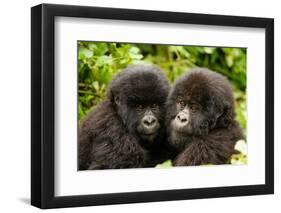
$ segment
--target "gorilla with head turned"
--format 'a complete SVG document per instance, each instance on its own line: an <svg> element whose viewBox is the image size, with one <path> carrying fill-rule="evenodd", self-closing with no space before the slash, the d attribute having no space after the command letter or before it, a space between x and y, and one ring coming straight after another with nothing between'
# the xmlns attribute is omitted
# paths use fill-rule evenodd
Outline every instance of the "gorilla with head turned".
<svg viewBox="0 0 281 213"><path fill-rule="evenodd" d="M177 154L173 162L173 166L203 165L201 164L225 164L235 152L234 148L235 144L238 140L243 138L242 132L239 125L234 119L234 101L231 88L227 79L218 73L205 69L194 69L177 80L171 90L167 99L166 120L168 139L169 144L175 148Z"/></svg>
<svg viewBox="0 0 281 213"><path fill-rule="evenodd" d="M157 154L157 148L163 140L165 131L164 128L164 106L169 90L168 82L159 69L150 65L137 65L135 66L130 66L117 74L109 86L106 99L100 104L93 109L81 123L79 131L79 170L97 169L137 168L140 167L153 166L150 153Z"/></svg>

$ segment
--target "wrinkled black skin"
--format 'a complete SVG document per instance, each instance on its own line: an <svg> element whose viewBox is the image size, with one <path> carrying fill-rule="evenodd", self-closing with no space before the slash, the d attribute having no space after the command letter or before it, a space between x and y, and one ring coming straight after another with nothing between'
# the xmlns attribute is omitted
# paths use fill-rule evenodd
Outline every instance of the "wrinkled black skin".
<svg viewBox="0 0 281 213"><path fill-rule="evenodd" d="M107 98L99 105L94 108L81 123L79 133L79 170L98 169L109 169L136 168L153 166L159 162L150 156L154 152L153 156L157 156L157 149L161 144L165 133L164 124L165 109L164 105L169 91L169 86L166 79L158 68L148 65L138 65L136 66L130 66L117 74L111 83L107 92ZM159 122L160 126L155 137L148 137L141 135L137 128L147 110L150 110Z"/></svg>
<svg viewBox="0 0 281 213"><path fill-rule="evenodd" d="M223 76L215 72L202 68L198 68L189 72L176 81L171 90L167 99L166 120L168 139L168 143L173 147L176 152L176 156L173 161L173 166L184 166L208 164L226 164L232 154L236 153L234 149L235 144L239 139L243 139L243 135L240 126L234 119L234 101L231 87L227 79ZM189 126L182 128L178 128L173 122L179 112L185 108L189 113Z"/></svg>

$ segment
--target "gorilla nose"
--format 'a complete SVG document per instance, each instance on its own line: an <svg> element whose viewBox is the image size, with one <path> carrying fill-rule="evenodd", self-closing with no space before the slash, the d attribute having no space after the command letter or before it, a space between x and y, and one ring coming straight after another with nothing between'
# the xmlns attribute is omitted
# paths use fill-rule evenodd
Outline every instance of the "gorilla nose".
<svg viewBox="0 0 281 213"><path fill-rule="evenodd" d="M177 120L181 122L183 124L187 123L188 121L188 116L184 114L179 113L176 118L177 118Z"/></svg>
<svg viewBox="0 0 281 213"><path fill-rule="evenodd" d="M143 125L147 128L151 128L155 127L156 123L156 120L154 116L145 116L145 118L143 120Z"/></svg>

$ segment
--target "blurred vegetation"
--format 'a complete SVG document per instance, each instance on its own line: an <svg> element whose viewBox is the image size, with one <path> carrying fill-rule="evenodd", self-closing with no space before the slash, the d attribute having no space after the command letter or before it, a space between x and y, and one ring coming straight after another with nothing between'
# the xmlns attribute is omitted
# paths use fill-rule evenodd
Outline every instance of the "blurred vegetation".
<svg viewBox="0 0 281 213"><path fill-rule="evenodd" d="M122 69L131 64L155 64L159 66L167 77L171 84L181 75L185 72L188 72L191 68L200 67L205 67L218 72L227 77L231 83L235 99L236 111L236 118L246 134L246 48L225 48L209 47L187 46L174 46L162 45L140 44L112 43L78 41L78 48L78 116L79 120L85 116L90 109L104 99L107 87L114 75ZM246 154L238 157L238 161L243 158L242 162L246 162ZM237 155L232 157L237 159ZM166 163L165 166L170 165Z"/></svg>

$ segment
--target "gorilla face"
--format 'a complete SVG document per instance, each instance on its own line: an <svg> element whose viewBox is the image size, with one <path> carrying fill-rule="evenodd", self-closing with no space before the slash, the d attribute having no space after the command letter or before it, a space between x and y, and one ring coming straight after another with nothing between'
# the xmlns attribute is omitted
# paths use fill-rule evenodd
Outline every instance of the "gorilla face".
<svg viewBox="0 0 281 213"><path fill-rule="evenodd" d="M171 128L175 131L179 133L190 135L196 135L207 134L208 132L209 125L212 125L210 120L208 118L206 111L202 110L205 108L199 101L199 96L197 96L198 101L193 97L189 95L185 97L185 98L180 96L176 97L175 106L175 113L174 117L171 121ZM207 108L211 108L210 104Z"/></svg>
<svg viewBox="0 0 281 213"><path fill-rule="evenodd" d="M136 68L122 71L121 77L117 76L111 88L111 101L113 97L114 106L116 106L116 110L119 116L126 128L128 132L140 139L139 141L146 147L148 147L152 145L157 137L163 131L165 110L164 107L169 88L168 83L160 71L151 66L145 67L142 66L140 71Z"/></svg>
<svg viewBox="0 0 281 213"><path fill-rule="evenodd" d="M159 98L155 97L155 100L150 100L144 96L143 97L129 96L123 93L121 96L119 101L116 101L117 111L124 124L130 133L139 137L144 144L144 146L151 146L156 138L160 133L161 128L163 127L164 113L164 105L165 99Z"/></svg>
<svg viewBox="0 0 281 213"><path fill-rule="evenodd" d="M156 137L160 128L160 123L161 115L160 108L159 104L155 103L147 104L137 103L132 106L131 110L134 111L133 115L135 115L135 119L129 119L131 120L135 120L135 125L132 125L137 133L143 140L152 141L156 138Z"/></svg>
<svg viewBox="0 0 281 213"><path fill-rule="evenodd" d="M167 111L166 119L167 125L170 130L178 135L202 135L207 134L213 128L225 125L225 123L233 118L233 99L231 90L228 81L220 75L211 71L204 69L201 69L191 72L179 79L174 85L169 95L167 102Z"/></svg>

